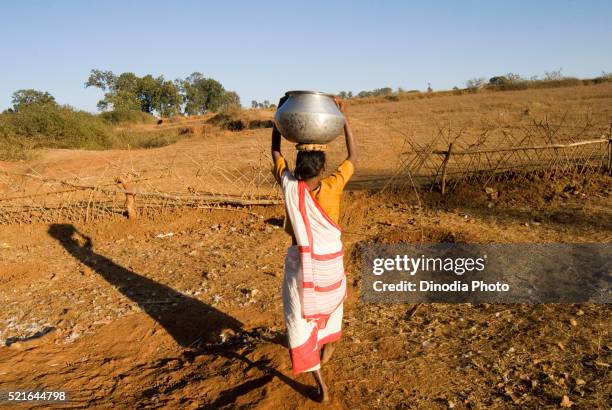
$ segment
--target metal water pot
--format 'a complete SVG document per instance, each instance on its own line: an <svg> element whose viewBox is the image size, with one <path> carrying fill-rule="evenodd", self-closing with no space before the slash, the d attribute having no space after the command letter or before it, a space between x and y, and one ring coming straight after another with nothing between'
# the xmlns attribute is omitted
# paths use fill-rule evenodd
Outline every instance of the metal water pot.
<svg viewBox="0 0 612 410"><path fill-rule="evenodd" d="M335 139L342 132L345 122L345 118L338 108L331 94L309 91L290 91L285 94L288 98L276 112L275 117L275 123L282 136L291 142L303 144L326 144Z"/></svg>

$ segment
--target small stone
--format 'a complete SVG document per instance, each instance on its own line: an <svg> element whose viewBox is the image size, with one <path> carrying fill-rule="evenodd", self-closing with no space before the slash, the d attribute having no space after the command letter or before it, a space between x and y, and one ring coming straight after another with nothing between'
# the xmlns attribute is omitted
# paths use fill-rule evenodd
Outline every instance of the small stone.
<svg viewBox="0 0 612 410"><path fill-rule="evenodd" d="M574 318L572 318L569 320L569 324L570 322L571 326L575 326L573 327L577 326L578 323L577 322Z"/></svg>
<svg viewBox="0 0 612 410"><path fill-rule="evenodd" d="M570 408L574 404L569 398L567 395L564 395L560 403L560 407L565 408Z"/></svg>
<svg viewBox="0 0 612 410"><path fill-rule="evenodd" d="M169 232L167 233L161 233L155 236L157 238L163 238L175 236L173 232Z"/></svg>
<svg viewBox="0 0 612 410"><path fill-rule="evenodd" d="M427 340L422 342L422 347L427 350L432 349L434 346L435 348L435 342L434 342Z"/></svg>

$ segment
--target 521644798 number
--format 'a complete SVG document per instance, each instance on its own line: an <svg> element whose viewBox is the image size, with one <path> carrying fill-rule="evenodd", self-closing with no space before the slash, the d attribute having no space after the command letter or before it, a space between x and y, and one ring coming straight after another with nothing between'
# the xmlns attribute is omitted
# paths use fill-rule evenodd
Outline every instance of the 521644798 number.
<svg viewBox="0 0 612 410"><path fill-rule="evenodd" d="M0 392L0 403L5 402L17 402L40 401L49 402L68 401L68 393L65 391L9 391L7 392Z"/></svg>

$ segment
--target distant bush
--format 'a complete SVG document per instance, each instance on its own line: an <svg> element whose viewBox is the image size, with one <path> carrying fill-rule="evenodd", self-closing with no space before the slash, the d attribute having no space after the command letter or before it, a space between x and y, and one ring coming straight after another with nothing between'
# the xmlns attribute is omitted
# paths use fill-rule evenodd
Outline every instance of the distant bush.
<svg viewBox="0 0 612 410"><path fill-rule="evenodd" d="M240 118L240 116L236 114L221 112L210 118L207 122L208 123L216 125L223 129L234 131L240 131L247 128L248 126L246 119Z"/></svg>
<svg viewBox="0 0 612 410"><path fill-rule="evenodd" d="M471 92L477 92L478 90L479 89L484 87L486 83L486 79L483 77L479 77L481 78L475 78L471 79L466 82L466 88Z"/></svg>
<svg viewBox="0 0 612 410"><path fill-rule="evenodd" d="M115 125L124 124L152 124L157 122L157 119L152 115L148 113L142 111L134 110L115 110L111 111L102 112L99 116L106 121L110 123Z"/></svg>
<svg viewBox="0 0 612 410"><path fill-rule="evenodd" d="M338 93L338 97L344 100L345 99L350 99L354 97L352 91L341 91Z"/></svg>
<svg viewBox="0 0 612 410"><path fill-rule="evenodd" d="M267 100L262 101L264 102L259 102L255 100L251 100L251 108L254 109L272 109L276 108L276 104L272 104ZM239 104L238 106L234 106L240 108Z"/></svg>
<svg viewBox="0 0 612 410"><path fill-rule="evenodd" d="M273 124L273 120L254 118L256 119L249 118L249 115L237 107L229 107L226 109L222 109L219 113L207 120L208 123L216 125L223 129L231 131L241 131L247 129L272 128Z"/></svg>
<svg viewBox="0 0 612 410"><path fill-rule="evenodd" d="M251 129L267 128L271 128L274 126L274 122L271 120L264 120L257 119L249 121L248 128Z"/></svg>
<svg viewBox="0 0 612 410"><path fill-rule="evenodd" d="M583 84L587 85L590 83L595 84L599 84L603 83L612 82L612 73L610 73L603 71L601 76L594 78L590 80L583 80Z"/></svg>
<svg viewBox="0 0 612 410"><path fill-rule="evenodd" d="M40 146L59 148L68 148L77 146L85 148L98 149L107 147L114 136L111 128L100 118L87 112L77 111L69 107L53 105L33 105L21 108L18 112L0 114L0 127L2 140L11 139L20 144L25 144L33 148Z"/></svg>
<svg viewBox="0 0 612 410"><path fill-rule="evenodd" d="M112 148L123 148L129 145L135 147L145 147L166 145L175 141L180 137L175 131L174 134L123 132L115 131L108 121L99 116L82 111L77 111L69 106L48 105L34 105L21 107L18 112L5 112L0 114L0 159L4 160L25 159L31 150L41 148L72 148L98 150Z"/></svg>
<svg viewBox="0 0 612 410"><path fill-rule="evenodd" d="M386 96L390 95L393 93L393 89L389 87L382 87L384 88L380 88L368 91L366 90L359 92L357 95L358 98L365 98L369 97Z"/></svg>
<svg viewBox="0 0 612 410"><path fill-rule="evenodd" d="M535 76L529 79L524 78L517 74L509 73L503 76L497 76L490 78L486 87L492 90L497 90L501 91L546 88L551 88L581 85L586 83L582 80L571 77L566 77L562 75L562 70L560 69L556 71L546 72L544 78L540 79Z"/></svg>

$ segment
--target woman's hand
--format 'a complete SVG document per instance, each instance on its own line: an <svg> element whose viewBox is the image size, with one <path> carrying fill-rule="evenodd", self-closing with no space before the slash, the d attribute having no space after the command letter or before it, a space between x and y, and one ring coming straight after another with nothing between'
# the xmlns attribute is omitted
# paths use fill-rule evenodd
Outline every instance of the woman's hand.
<svg viewBox="0 0 612 410"><path fill-rule="evenodd" d="M356 144L349 124L347 110L347 104L343 100L338 97L334 97L334 100L339 109L342 113L345 119L344 131L345 135L345 140L347 148L347 160L351 161L355 165L357 158L357 153Z"/></svg>
<svg viewBox="0 0 612 410"><path fill-rule="evenodd" d="M343 100L336 96L334 98L334 102L335 102L338 108L345 116L346 118L347 113L346 108L347 106Z"/></svg>
<svg viewBox="0 0 612 410"><path fill-rule="evenodd" d="M277 106L277 110L279 108L287 101L288 97L287 95L284 96L279 99L279 101Z"/></svg>
<svg viewBox="0 0 612 410"><path fill-rule="evenodd" d="M275 164L277 160L282 157L281 150L281 134L274 123L272 131L271 146L271 152L273 161ZM287 100L289 96L284 96L280 98L277 109L281 107Z"/></svg>

